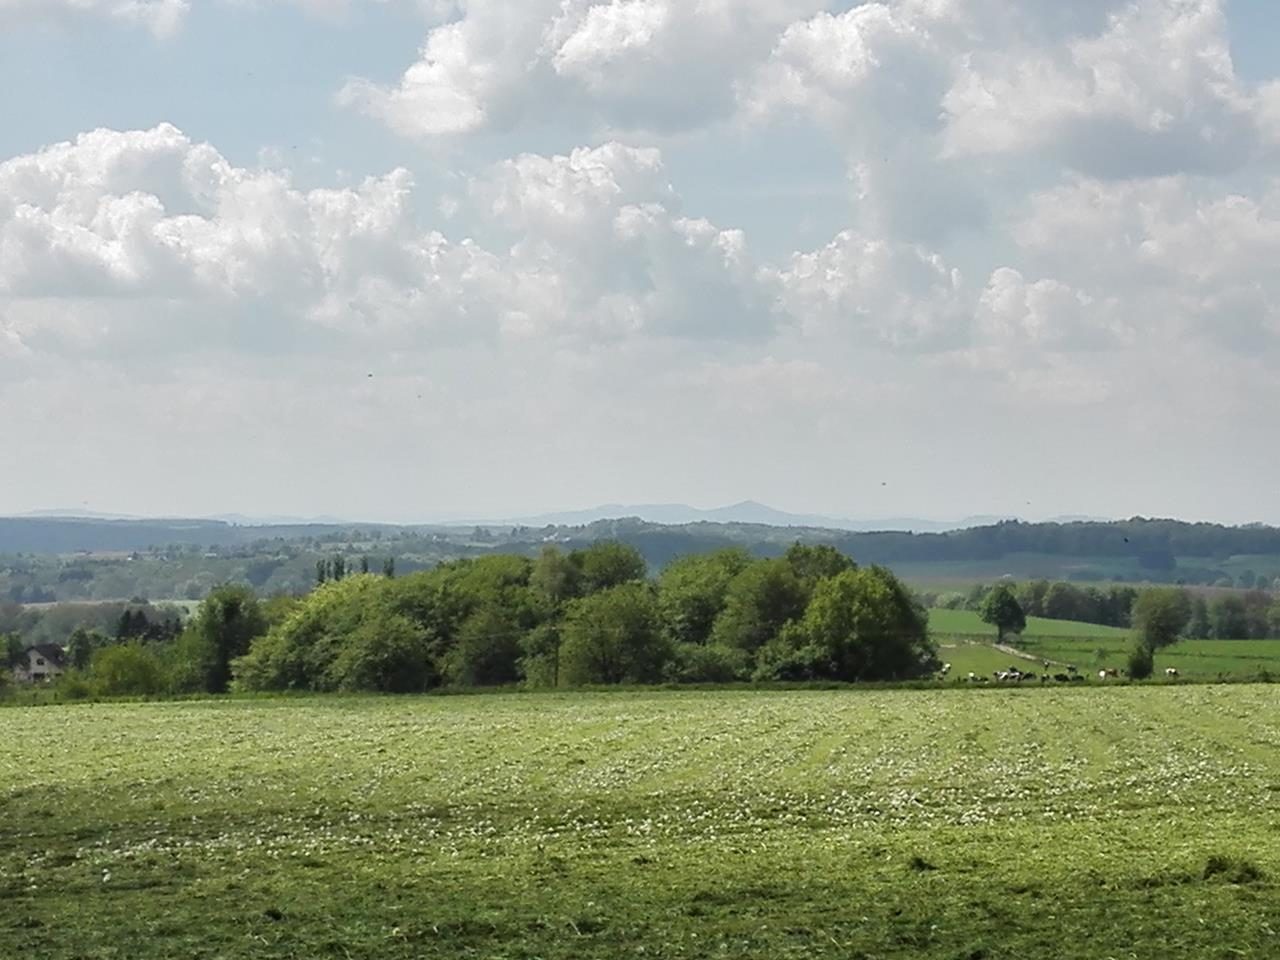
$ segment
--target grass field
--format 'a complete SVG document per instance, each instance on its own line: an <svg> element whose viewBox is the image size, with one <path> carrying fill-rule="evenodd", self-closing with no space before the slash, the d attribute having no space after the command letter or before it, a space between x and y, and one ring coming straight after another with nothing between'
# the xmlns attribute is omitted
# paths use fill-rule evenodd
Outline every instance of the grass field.
<svg viewBox="0 0 1280 960"><path fill-rule="evenodd" d="M1186 640L1157 652L1156 659L1157 672L1169 667L1175 667L1183 677L1195 679L1215 679L1219 677L1257 677L1266 672L1280 677L1280 640ZM1029 654L1058 662L1073 663L1082 668L1121 667L1125 664L1131 643L1123 639L1089 638L1034 637L1028 636L1015 641L1017 648Z"/></svg>
<svg viewBox="0 0 1280 960"><path fill-rule="evenodd" d="M1266 685L1092 688L506 695L443 698L323 699L68 706L0 711L0 956L46 960L188 958L781 958L1270 958L1280 953L1280 690Z"/></svg>
<svg viewBox="0 0 1280 960"><path fill-rule="evenodd" d="M1073 664L1090 673L1101 668L1124 668L1133 639L1129 630L1079 622L1034 618L1029 618L1023 635L1009 638L1008 643L1034 660L1046 659L1058 664ZM1257 677L1265 673L1280 676L1280 640L1186 640L1156 653L1157 672L1171 666L1188 679ZM952 663L952 676L964 677L969 671L985 676L1019 662L984 638L993 637L994 629L983 623L975 612L940 609L929 610L930 629L938 643L942 660Z"/></svg>
<svg viewBox="0 0 1280 960"><path fill-rule="evenodd" d="M1125 629L1075 621L1057 620L1035 617L1029 617L1024 635L1031 637L1077 637L1128 638L1131 634ZM950 634L967 636L988 634L994 637L995 628L983 622L976 611L934 608L929 610L929 624L931 632L937 636L945 636Z"/></svg>

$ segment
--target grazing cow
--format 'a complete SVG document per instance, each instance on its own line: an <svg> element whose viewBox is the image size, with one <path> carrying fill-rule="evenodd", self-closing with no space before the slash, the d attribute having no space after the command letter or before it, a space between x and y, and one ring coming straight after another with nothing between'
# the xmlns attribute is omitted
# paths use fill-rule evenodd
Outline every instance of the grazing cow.
<svg viewBox="0 0 1280 960"><path fill-rule="evenodd" d="M1177 669L1172 667L1168 667L1165 671L1166 677L1171 678L1176 678L1180 675Z"/></svg>
<svg viewBox="0 0 1280 960"><path fill-rule="evenodd" d="M1109 675L1107 670L1099 670L1098 675L1100 681L1105 681Z"/></svg>
<svg viewBox="0 0 1280 960"><path fill-rule="evenodd" d="M1063 683L1068 682L1072 679L1068 674L1064 673L1058 673L1053 676L1053 678L1056 682Z"/></svg>
<svg viewBox="0 0 1280 960"><path fill-rule="evenodd" d="M1043 669L1047 672L1050 668L1051 664L1049 660L1043 660L1042 665Z"/></svg>
<svg viewBox="0 0 1280 960"><path fill-rule="evenodd" d="M975 672L968 672L967 680L970 682L976 682L978 678Z"/></svg>
<svg viewBox="0 0 1280 960"><path fill-rule="evenodd" d="M1085 681L1085 677L1083 675L1076 673L1078 674L1071 675L1070 680L1072 682L1078 682L1082 683Z"/></svg>
<svg viewBox="0 0 1280 960"><path fill-rule="evenodd" d="M1068 674L1075 675L1078 671L1076 666L1072 664L1068 664L1066 668Z"/></svg>

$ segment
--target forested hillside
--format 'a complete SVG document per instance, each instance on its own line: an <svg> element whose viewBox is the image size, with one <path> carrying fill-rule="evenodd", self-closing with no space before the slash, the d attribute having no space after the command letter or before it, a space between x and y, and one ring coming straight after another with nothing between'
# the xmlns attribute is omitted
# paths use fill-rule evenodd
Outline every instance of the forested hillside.
<svg viewBox="0 0 1280 960"><path fill-rule="evenodd" d="M316 564L338 558L351 569L393 561L403 573L428 568L446 560L481 556L498 551L534 557L548 542L572 549L615 538L636 548L654 572L680 556L735 546L762 557L779 556L793 542L831 546L862 563L882 564L914 582L975 582L1009 575L1021 579L1179 583L1269 589L1280 574L1280 529L1261 526L1231 527L1166 520L1029 524L1015 521L947 533L857 532L821 528L711 523L664 525L629 519L598 521L584 526L512 527L402 527L371 525L239 526L216 521L184 520L125 521L17 518L0 520L0 601L34 603L72 600L201 599L218 583L241 582L264 594L303 592L316 582Z"/></svg>

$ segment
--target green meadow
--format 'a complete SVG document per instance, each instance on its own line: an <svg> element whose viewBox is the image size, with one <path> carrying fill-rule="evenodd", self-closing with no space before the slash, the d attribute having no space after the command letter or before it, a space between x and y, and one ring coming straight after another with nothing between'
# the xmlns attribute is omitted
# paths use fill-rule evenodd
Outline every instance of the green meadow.
<svg viewBox="0 0 1280 960"><path fill-rule="evenodd" d="M186 958L780 958L1270 958L1280 953L1280 689L1266 685L1089 686L1026 689L638 692L383 698L301 698L9 708L0 720L0 956L50 960Z"/></svg>
<svg viewBox="0 0 1280 960"><path fill-rule="evenodd" d="M1028 616L1024 637L1056 637L1126 639L1131 635L1127 629L1075 621L1059 620ZM929 625L931 633L936 636L959 635L970 636L988 634L994 638L996 628L983 622L976 611L934 608L929 611Z"/></svg>
<svg viewBox="0 0 1280 960"><path fill-rule="evenodd" d="M963 678L970 672L985 676L1013 665L1039 670L1039 661L1050 660L1054 670L1069 663L1090 676L1102 669L1123 669L1133 642L1130 630L1074 621L1030 617L1023 635L1006 637L1006 645L1025 655L1025 661L994 646L994 628L982 622L975 611L931 609L929 615L930 630L939 646L940 659L952 664L951 679ZM1157 677L1169 666L1177 670L1180 678L1204 680L1280 677L1280 640L1205 640L1183 640L1156 653Z"/></svg>

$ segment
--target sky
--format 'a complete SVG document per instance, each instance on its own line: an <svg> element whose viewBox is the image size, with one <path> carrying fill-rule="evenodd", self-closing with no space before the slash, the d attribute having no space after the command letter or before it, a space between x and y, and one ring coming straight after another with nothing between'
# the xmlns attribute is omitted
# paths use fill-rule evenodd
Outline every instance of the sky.
<svg viewBox="0 0 1280 960"><path fill-rule="evenodd" d="M58 507L146 515L330 515L386 522L526 514L612 502L717 505L753 498L787 510L861 518L1087 514L1278 523L1280 360L1280 6L1270 0L466 0L0 0L0 384L0 514Z"/></svg>

